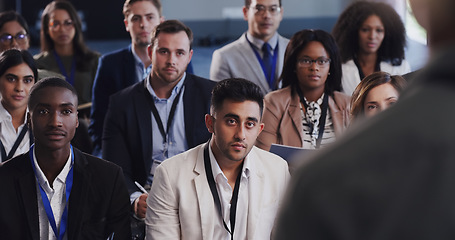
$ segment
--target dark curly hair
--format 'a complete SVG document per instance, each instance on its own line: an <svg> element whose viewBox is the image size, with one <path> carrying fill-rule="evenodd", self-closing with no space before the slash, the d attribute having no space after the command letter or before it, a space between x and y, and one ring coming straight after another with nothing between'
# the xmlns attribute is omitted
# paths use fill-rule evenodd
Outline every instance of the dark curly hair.
<svg viewBox="0 0 455 240"><path fill-rule="evenodd" d="M331 60L329 74L325 83L325 93L332 95L334 91L342 91L341 80L342 75L341 64L341 60L337 45L333 37L328 33L322 30L303 30L294 34L290 40L289 44L287 46L284 58L283 69L280 78L283 88L291 85L294 90L298 87L299 81L296 72L297 58L300 52L306 47L309 42L316 41L321 43L324 47Z"/></svg>
<svg viewBox="0 0 455 240"><path fill-rule="evenodd" d="M41 49L42 52L48 52L54 49L54 43L49 34L49 26L50 14L57 9L61 10L65 10L69 15L74 25L75 31L75 35L73 39L73 44L74 54L76 61L76 66L78 70L85 71L89 66L86 65L86 62L93 58L96 54L96 53L88 49L84 42L82 28L82 22L73 5L69 1L63 0L56 0L49 3L44 10L42 14L41 21L41 29L40 33Z"/></svg>
<svg viewBox="0 0 455 240"><path fill-rule="evenodd" d="M381 20L385 29L385 35L381 45L378 51L378 60L391 62L395 66L401 65L405 55L404 49L406 45L405 28L403 23L400 17L392 7L384 3L359 1L352 4L345 9L340 16L333 29L332 34L336 40L340 49L341 58L343 62L353 59L358 52L359 48L359 44L358 33L360 28L366 19L372 15L377 15Z"/></svg>

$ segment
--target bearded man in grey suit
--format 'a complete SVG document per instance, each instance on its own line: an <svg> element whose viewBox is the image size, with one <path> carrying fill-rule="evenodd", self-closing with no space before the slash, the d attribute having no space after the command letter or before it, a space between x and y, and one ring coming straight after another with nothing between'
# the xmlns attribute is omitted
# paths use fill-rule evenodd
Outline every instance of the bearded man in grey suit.
<svg viewBox="0 0 455 240"><path fill-rule="evenodd" d="M285 51L289 40L276 33L283 16L283 10L281 0L245 0L245 5L243 8L244 19L248 22L248 31L235 41L213 52L209 78L218 81L229 78L244 78L249 80L260 86L264 94L278 88L277 80L281 73Z"/></svg>

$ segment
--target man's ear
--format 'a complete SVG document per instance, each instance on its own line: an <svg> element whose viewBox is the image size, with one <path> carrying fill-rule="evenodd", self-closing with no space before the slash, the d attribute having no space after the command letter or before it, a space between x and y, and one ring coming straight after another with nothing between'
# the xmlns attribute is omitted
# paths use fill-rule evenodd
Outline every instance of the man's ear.
<svg viewBox="0 0 455 240"><path fill-rule="evenodd" d="M248 10L249 10L245 5L242 9L243 13L243 16L244 20L248 21Z"/></svg>
<svg viewBox="0 0 455 240"><path fill-rule="evenodd" d="M129 32L128 23L128 22L127 18L124 18L124 23L125 29L128 33Z"/></svg>
<svg viewBox="0 0 455 240"><path fill-rule="evenodd" d="M76 115L76 129L79 125L79 119L78 121L79 117L78 116L79 112L77 110Z"/></svg>
<svg viewBox="0 0 455 240"><path fill-rule="evenodd" d="M149 44L147 47L147 53L150 60L152 59L152 51L153 49L152 44Z"/></svg>
<svg viewBox="0 0 455 240"><path fill-rule="evenodd" d="M214 133L213 129L213 125L214 123L213 118L210 114L206 114L205 116L205 120L206 126L208 130L210 133Z"/></svg>

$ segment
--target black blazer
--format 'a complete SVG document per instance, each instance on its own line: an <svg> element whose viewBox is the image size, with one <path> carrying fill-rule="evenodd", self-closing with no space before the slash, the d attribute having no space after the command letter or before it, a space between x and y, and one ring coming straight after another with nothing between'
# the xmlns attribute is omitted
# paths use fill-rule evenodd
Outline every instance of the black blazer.
<svg viewBox="0 0 455 240"><path fill-rule="evenodd" d="M81 152L74 147L74 177L73 186L69 200L67 236L69 240L82 239L107 239L111 232L115 232L115 239L129 239L131 235L129 214L130 206L128 193L124 183L121 169L113 164ZM2 197L0 197L0 239L39 239L39 225L36 180L32 167L28 152L1 164L0 167L0 190Z"/></svg>
<svg viewBox="0 0 455 240"><path fill-rule="evenodd" d="M137 82L138 77L136 76L135 61L130 44L130 46L105 55L100 58L97 71L93 85L92 94L91 120L89 128L89 133L92 138L94 148L99 150L101 147L101 138L103 130L103 125L109 102L109 97L113 94Z"/></svg>
<svg viewBox="0 0 455 240"><path fill-rule="evenodd" d="M130 194L138 190L134 183L134 180L144 185L150 171L152 163L152 134L161 134L159 133L152 133L151 118L151 108L149 102L149 93L146 88L145 80L119 92L111 97L104 127L102 149L104 159L111 161L122 167L128 189ZM189 149L209 140L210 134L205 125L205 114L210 113L210 107L211 91L215 84L215 82L187 73L185 80L185 88L183 97L185 128L185 135Z"/></svg>

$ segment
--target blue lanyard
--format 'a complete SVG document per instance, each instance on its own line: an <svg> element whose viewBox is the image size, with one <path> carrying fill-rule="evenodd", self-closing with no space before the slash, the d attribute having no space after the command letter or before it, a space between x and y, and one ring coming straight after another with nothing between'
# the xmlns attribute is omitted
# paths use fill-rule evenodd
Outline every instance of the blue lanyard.
<svg viewBox="0 0 455 240"><path fill-rule="evenodd" d="M68 75L62 61L60 57L56 52L55 50L51 51L53 52L55 58L61 73L65 76L67 81L72 85L74 86L74 82L76 67L76 62L73 56L70 75L69 77Z"/></svg>
<svg viewBox="0 0 455 240"><path fill-rule="evenodd" d="M71 192L73 181L73 167L71 166L70 170L67 176L66 183L66 203L60 224L60 232L58 232L53 212L51 207L50 202L43 188L39 183L37 175L36 168L33 158L34 145L32 145L29 152L29 155L36 178L39 186L42 199L45 210L50 224L56 237L59 240L63 239L63 237L66 231L68 218L68 205L69 197ZM72 146L70 144L71 152L71 160L74 164L74 154Z"/></svg>
<svg viewBox="0 0 455 240"><path fill-rule="evenodd" d="M265 67L265 65L262 58L259 53L254 46L248 39L246 34L245 32L245 36L247 40L254 52L260 64L263 71L264 75L269 83L274 83L275 74L276 70L276 66L278 54L278 47L279 45L277 44L274 50L274 53L272 57L272 71L270 75L268 77L267 75L267 71ZM273 90L275 90L275 86L268 86Z"/></svg>

